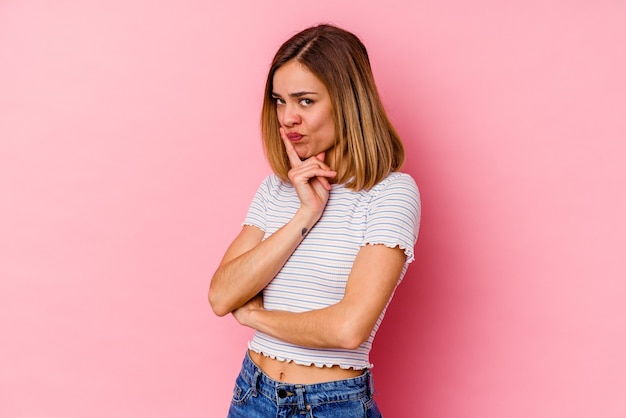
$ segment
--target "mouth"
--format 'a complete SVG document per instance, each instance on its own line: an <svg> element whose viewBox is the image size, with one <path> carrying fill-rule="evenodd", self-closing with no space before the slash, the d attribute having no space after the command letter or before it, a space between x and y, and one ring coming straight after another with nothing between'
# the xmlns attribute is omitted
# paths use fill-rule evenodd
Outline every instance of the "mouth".
<svg viewBox="0 0 626 418"><path fill-rule="evenodd" d="M288 139L292 142L297 142L301 140L303 136L303 135L300 134L296 132L291 132L286 135Z"/></svg>

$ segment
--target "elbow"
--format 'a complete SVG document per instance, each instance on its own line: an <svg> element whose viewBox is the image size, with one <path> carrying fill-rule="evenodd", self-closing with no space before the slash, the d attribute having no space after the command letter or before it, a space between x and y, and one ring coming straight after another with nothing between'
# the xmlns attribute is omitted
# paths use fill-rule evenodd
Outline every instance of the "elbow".
<svg viewBox="0 0 626 418"><path fill-rule="evenodd" d="M355 324L354 321L344 321L343 324L340 324L335 334L336 336L336 342L337 348L349 350L355 350L368 340L370 335L371 330L367 330L362 326Z"/></svg>
<svg viewBox="0 0 626 418"><path fill-rule="evenodd" d="M342 341L341 342L338 348L348 350L355 350L365 341L358 339L346 339Z"/></svg>
<svg viewBox="0 0 626 418"><path fill-rule="evenodd" d="M226 302L225 293L221 290L223 290L219 284L219 280L216 280L217 271L211 281L209 286L208 295L208 300L211 307L215 315L219 317L223 317L232 311L233 309L229 309L228 305Z"/></svg>
<svg viewBox="0 0 626 418"><path fill-rule="evenodd" d="M208 299L212 309L215 315L219 317L222 317L228 314L232 311L223 303L223 299L221 299L213 292L209 289Z"/></svg>
<svg viewBox="0 0 626 418"><path fill-rule="evenodd" d="M222 317L226 315L231 312L232 311L230 311L219 306L214 305L210 305L212 306L212 309L215 315L219 317Z"/></svg>

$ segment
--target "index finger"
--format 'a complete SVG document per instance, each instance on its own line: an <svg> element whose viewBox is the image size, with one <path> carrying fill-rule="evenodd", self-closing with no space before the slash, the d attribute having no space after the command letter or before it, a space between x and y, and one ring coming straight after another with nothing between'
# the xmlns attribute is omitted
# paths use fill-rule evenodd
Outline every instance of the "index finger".
<svg viewBox="0 0 626 418"><path fill-rule="evenodd" d="M280 131L281 138L284 142L286 151L290 164L292 168L298 166L302 164L302 162L295 149L295 148L291 142L287 137L283 128L282 127L278 130Z"/></svg>

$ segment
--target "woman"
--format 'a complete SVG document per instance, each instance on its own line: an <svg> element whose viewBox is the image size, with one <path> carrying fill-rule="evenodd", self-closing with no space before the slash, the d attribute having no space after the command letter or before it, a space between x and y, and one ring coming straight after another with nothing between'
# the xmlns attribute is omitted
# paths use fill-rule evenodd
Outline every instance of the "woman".
<svg viewBox="0 0 626 418"><path fill-rule="evenodd" d="M262 114L262 134L265 151L274 173L263 181L252 202L240 233L228 248L211 281L209 299L214 312L220 316L232 313L239 323L256 330L245 357L241 372L236 381L229 417L305 416L310 417L381 417L374 400L369 358L370 348L387 306L413 257L420 216L420 204L417 186L409 175L398 172L404 160L403 146L384 110L375 86L366 49L356 36L335 26L321 25L299 32L282 45L274 58L267 79Z"/></svg>

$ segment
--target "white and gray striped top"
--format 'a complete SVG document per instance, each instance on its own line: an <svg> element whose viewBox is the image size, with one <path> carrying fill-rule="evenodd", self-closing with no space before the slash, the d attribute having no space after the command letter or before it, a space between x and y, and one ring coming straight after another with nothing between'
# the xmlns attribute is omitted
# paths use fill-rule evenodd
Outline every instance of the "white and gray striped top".
<svg viewBox="0 0 626 418"><path fill-rule="evenodd" d="M356 192L339 185L333 185L327 205L321 217L276 276L263 291L265 309L299 312L327 307L341 300L353 262L361 246L379 244L404 249L406 260L398 285L403 278L407 268L414 258L414 246L417 239L421 209L419 191L413 178L408 174L396 172L391 174L371 189ZM368 340L355 350L335 349L314 349L290 344L257 331L248 346L252 350L280 360L321 367L335 365L345 368L363 369L372 367L369 360L369 354L374 337L384 316L384 309ZM243 224L255 226L265 232L265 238L269 237L292 218L300 205L295 189L272 174L265 178L254 197Z"/></svg>

